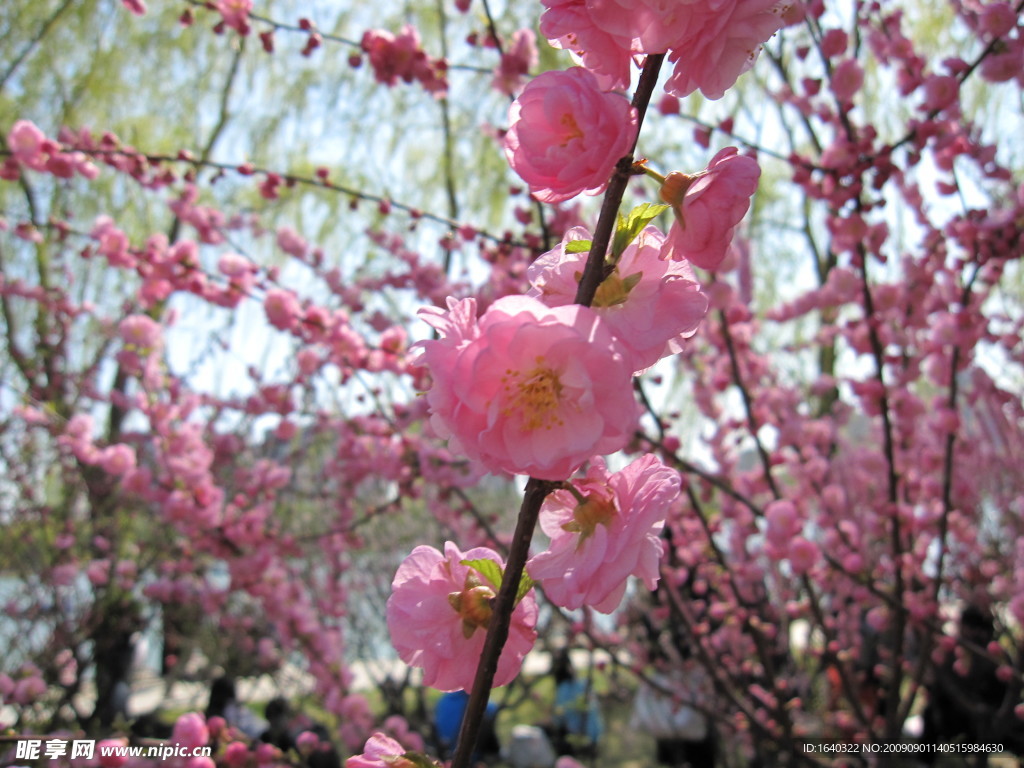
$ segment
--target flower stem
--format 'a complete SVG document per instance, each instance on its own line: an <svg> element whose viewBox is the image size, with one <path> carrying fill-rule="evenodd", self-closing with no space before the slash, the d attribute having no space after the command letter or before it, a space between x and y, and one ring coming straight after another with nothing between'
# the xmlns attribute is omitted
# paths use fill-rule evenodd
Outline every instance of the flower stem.
<svg viewBox="0 0 1024 768"><path fill-rule="evenodd" d="M614 230L619 209L630 178L634 175L633 160L636 144L635 139L628 155L619 159L605 193L598 222L593 235L591 248L586 266L578 287L575 303L590 306L598 287L605 277L605 255ZM638 114L637 139L650 100L657 83L658 77L665 54L652 54L647 56L632 102Z"/></svg>
<svg viewBox="0 0 1024 768"><path fill-rule="evenodd" d="M546 496L557 487L557 483L530 478L526 487L500 589L496 597L491 618L469 700L461 726L456 749L451 768L468 768L484 717L500 655L506 641L520 581L529 553L530 544L541 506Z"/></svg>
<svg viewBox="0 0 1024 768"><path fill-rule="evenodd" d="M664 184L666 180L665 176L657 172L645 165L641 166L641 167L644 174L654 179L660 184Z"/></svg>
<svg viewBox="0 0 1024 768"><path fill-rule="evenodd" d="M578 504L585 504L587 499L575 485L568 481L564 481L556 484L556 490L567 490L574 498Z"/></svg>

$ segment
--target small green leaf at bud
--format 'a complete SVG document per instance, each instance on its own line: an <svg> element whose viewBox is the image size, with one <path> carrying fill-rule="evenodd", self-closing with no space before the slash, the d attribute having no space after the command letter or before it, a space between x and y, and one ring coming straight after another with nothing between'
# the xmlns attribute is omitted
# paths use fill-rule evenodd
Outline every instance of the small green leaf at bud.
<svg viewBox="0 0 1024 768"><path fill-rule="evenodd" d="M616 263L624 251L636 238L650 222L670 207L664 204L644 203L631 210L627 217L619 216L618 222L612 245L613 258Z"/></svg>
<svg viewBox="0 0 1024 768"><path fill-rule="evenodd" d="M471 560L463 560L459 563L469 567L491 584L496 591L499 589L503 578L503 570L501 566L493 560L485 558Z"/></svg>

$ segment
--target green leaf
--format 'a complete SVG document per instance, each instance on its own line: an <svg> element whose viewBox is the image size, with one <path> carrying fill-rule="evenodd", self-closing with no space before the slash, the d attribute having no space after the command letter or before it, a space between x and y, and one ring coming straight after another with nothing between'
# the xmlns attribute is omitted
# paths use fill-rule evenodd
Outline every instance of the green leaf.
<svg viewBox="0 0 1024 768"><path fill-rule="evenodd" d="M634 228L637 234L650 222L665 211L669 209L669 205L661 203L643 203L632 210L628 216L627 223L630 227Z"/></svg>
<svg viewBox="0 0 1024 768"><path fill-rule="evenodd" d="M570 254L588 252L591 250L592 244L592 240L574 240L567 243L565 247L565 253Z"/></svg>
<svg viewBox="0 0 1024 768"><path fill-rule="evenodd" d="M485 558L472 560L463 560L459 562L469 567L477 572L497 590L500 588L504 575L504 571L495 561ZM524 570L520 578L514 604L518 604L535 584Z"/></svg>
<svg viewBox="0 0 1024 768"><path fill-rule="evenodd" d="M400 758L408 761L407 765L411 768L437 768L442 764L422 753L416 752L406 752ZM385 758L385 762L389 759L390 758ZM395 764L399 764L397 760Z"/></svg>
<svg viewBox="0 0 1024 768"><path fill-rule="evenodd" d="M461 564L470 567L478 573L493 586L496 591L500 588L503 577L503 569L495 561L485 558L471 560L464 560L460 561Z"/></svg>
<svg viewBox="0 0 1024 768"><path fill-rule="evenodd" d="M643 276L643 271L637 272L627 276L623 281L623 286L624 290L627 295L641 280Z"/></svg>
<svg viewBox="0 0 1024 768"><path fill-rule="evenodd" d="M535 582L531 579L525 571L524 571L521 576L516 595L515 603L517 604L524 598L531 588L533 588Z"/></svg>
<svg viewBox="0 0 1024 768"><path fill-rule="evenodd" d="M623 252L652 220L668 209L669 205L650 203L644 203L634 208L625 219L620 214L612 246L612 253L616 262Z"/></svg>

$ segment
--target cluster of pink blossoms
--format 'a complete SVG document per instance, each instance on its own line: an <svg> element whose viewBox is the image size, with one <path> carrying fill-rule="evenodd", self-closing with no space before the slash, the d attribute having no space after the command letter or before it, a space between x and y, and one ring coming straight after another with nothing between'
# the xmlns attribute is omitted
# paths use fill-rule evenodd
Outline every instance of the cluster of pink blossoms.
<svg viewBox="0 0 1024 768"><path fill-rule="evenodd" d="M622 250L614 270L600 285L592 308L572 303L587 253L582 248L590 234L582 228L572 229L558 247L538 259L529 269L530 295L503 297L478 317L475 299L448 300L448 309L426 308L419 313L439 332L439 338L418 343L419 361L428 368L434 382L426 395L435 431L449 439L449 447L491 470L563 482L588 461L587 475L549 496L541 510L541 526L551 545L526 565L553 603L571 610L587 605L607 614L617 609L632 575L651 587L657 583L664 515L679 496L680 476L651 455L643 458L612 474L599 456L622 450L635 432L639 411L630 386L634 373L673 353L694 333L709 304L686 262L667 259L665 235L649 226ZM418 547L398 569L387 613L392 640L403 661L423 669L425 684L444 689L470 687L476 669L462 660L479 656L498 583L488 583L466 562L484 557L501 565L501 558L489 549L476 549L464 555L449 542L443 554L430 547ZM531 646L536 603L528 591L513 613L511 635L500 659L495 685L511 681Z"/></svg>
<svg viewBox="0 0 1024 768"><path fill-rule="evenodd" d="M638 577L652 590L659 579L659 561L663 551L660 535L668 510L680 496L680 475L652 455L643 456L619 472L610 473L601 457L593 457L585 477L548 496L541 509L540 524L551 545L527 562L527 571L544 589L548 600L571 611L587 605L603 613L612 613L622 601L630 575ZM477 668L466 660L479 659L501 579L490 578L472 562L484 560L497 564L496 573L503 573L504 563L498 554L487 548L476 548L463 553L449 541L443 553L429 546L417 546L400 566L393 581L386 612L391 641L403 661L424 671L424 684L443 690L471 689ZM512 682L536 638L537 603L531 589L521 596L512 615L508 639L501 653L493 683L497 687Z"/></svg>
<svg viewBox="0 0 1024 768"><path fill-rule="evenodd" d="M533 196L542 202L557 204L583 193L596 194L605 189L618 159L631 153L637 137L637 113L622 95L602 91L597 78L585 69L576 67L564 72L545 72L530 82L509 109L509 127L504 139L504 151L511 168L527 183ZM760 168L754 158L739 154L735 146L719 150L705 170L695 174L673 172L662 180L661 197L672 209L675 219L668 235L668 256L674 260L685 259L703 268L714 270L725 257L735 229L747 211L760 176Z"/></svg>
<svg viewBox="0 0 1024 768"><path fill-rule="evenodd" d="M573 52L585 67L596 75L605 89L625 89L629 86L631 61L637 56L665 53L676 68L666 84L667 92L683 97L699 89L707 98L718 99L753 64L763 43L799 12L798 5L785 0L698 0L690 2L665 2L657 0L542 0L546 10L541 18L540 30L552 45Z"/></svg>
<svg viewBox="0 0 1024 768"><path fill-rule="evenodd" d="M418 81L428 92L440 97L447 92L446 64L443 60L433 59L423 50L418 30L407 24L397 36L385 30L367 30L362 37L361 46L368 56L376 81L392 87L400 80L407 83Z"/></svg>
<svg viewBox="0 0 1024 768"><path fill-rule="evenodd" d="M756 162L731 147L720 151L702 173L660 175L661 195L676 219L667 235L645 223L659 212L641 208L625 223L590 307L574 303L589 255L591 234L581 226L568 230L561 244L528 267L529 294L499 298L478 316L476 299L447 299L447 308L430 307L419 311L438 336L415 345L414 362L428 368L433 383L425 395L435 433L448 440L449 449L492 472L526 475L556 484L541 506L539 520L550 546L524 565L552 603L572 611L588 606L606 614L617 610L632 575L653 589L658 582L665 515L680 496L680 475L650 454L613 473L601 457L623 450L636 432L640 411L632 392L632 376L681 350L709 307L689 263L714 270L725 257L737 225L747 211L761 172ZM542 74L529 83L511 106L504 148L507 160L540 202L555 203L604 190L617 161L633 152L639 123L636 109L622 96L607 89L626 87L633 55L669 51L677 66L670 89L683 96L698 87L711 97L719 96L750 63L760 44L781 25L781 7L773 0L664 3L611 0L547 0L542 32L580 55L584 66ZM443 552L419 545L398 569L386 610L393 646L406 663L423 669L425 684L445 690L472 688L480 655L505 570L500 555L484 547L463 553L449 541ZM521 586L493 686L513 680L535 639L536 601L527 581ZM400 745L382 736L369 742L361 766L401 759ZM583 478L568 479L586 464Z"/></svg>

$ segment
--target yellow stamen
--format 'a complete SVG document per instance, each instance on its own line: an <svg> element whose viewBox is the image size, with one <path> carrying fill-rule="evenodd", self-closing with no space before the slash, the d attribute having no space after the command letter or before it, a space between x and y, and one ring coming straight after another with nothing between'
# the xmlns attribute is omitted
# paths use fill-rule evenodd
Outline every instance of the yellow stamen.
<svg viewBox="0 0 1024 768"><path fill-rule="evenodd" d="M568 532L581 534L577 543L577 549L582 546L583 542L595 532L597 525L603 525L607 527L618 512L612 499L602 497L595 493L586 495L584 502L578 503L573 512L573 520L562 525L562 529Z"/></svg>
<svg viewBox="0 0 1024 768"><path fill-rule="evenodd" d="M563 422L558 413L563 388L557 372L544 364L544 358L539 356L535 359L536 367L525 373L508 368L502 380L506 406L502 410L502 415L508 417L518 415L522 429L527 432L543 427L548 430L557 425L561 426Z"/></svg>

